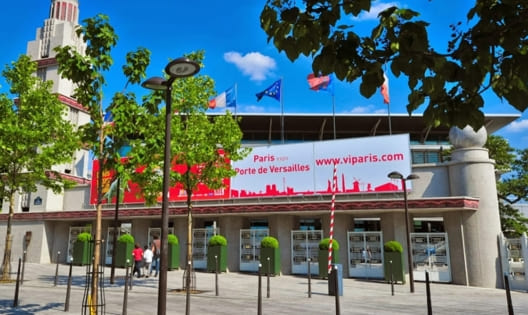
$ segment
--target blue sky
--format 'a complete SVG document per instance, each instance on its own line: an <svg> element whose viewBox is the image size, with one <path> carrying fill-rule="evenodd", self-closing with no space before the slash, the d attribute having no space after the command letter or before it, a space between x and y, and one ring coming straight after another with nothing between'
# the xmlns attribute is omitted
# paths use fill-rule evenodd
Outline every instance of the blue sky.
<svg viewBox="0 0 528 315"><path fill-rule="evenodd" d="M205 49L205 66L199 73L209 75L214 79L219 93L237 84L237 112L280 112L280 103L273 98L265 97L258 103L255 95L279 79L283 78L284 113L332 113L332 99L328 93L309 91L306 77L311 71L311 57L302 57L293 63L288 60L284 53L278 53L275 47L267 42L266 35L260 27L259 16L265 1L261 0L242 1L238 0L215 1L211 0L180 1L156 0L145 1L135 0L123 1L79 0L80 20L102 13L107 14L120 40L113 52L115 64L108 77L109 84L105 89L105 102L109 101L114 92L122 90L125 81L120 72L126 53L139 47L148 48L152 53L152 61L148 71L148 76L160 76L168 60L196 50ZM27 42L35 38L36 29L42 26L49 13L51 0L29 0L25 1L9 1L4 4L0 21L0 37L5 42L0 52L0 66L16 60L19 54L25 53ZM430 40L439 51L444 51L450 34L448 25L459 21L466 22L465 15L474 1L451 1L448 5L442 0L403 0L399 1L375 1L372 12L349 21L358 32L369 32L379 9L393 4L414 8L422 13L421 18L430 22ZM387 113L387 108L378 92L368 100L359 94L358 83L335 82L335 113ZM517 120L498 133L508 139L513 147L523 149L528 147L528 110ZM404 77L396 78L389 73L391 103L390 108L391 114L405 114L408 90ZM515 109L492 95L487 95L484 111L488 113L518 113ZM0 92L9 92L4 80L0 80ZM142 88L136 88L137 94L143 93Z"/></svg>

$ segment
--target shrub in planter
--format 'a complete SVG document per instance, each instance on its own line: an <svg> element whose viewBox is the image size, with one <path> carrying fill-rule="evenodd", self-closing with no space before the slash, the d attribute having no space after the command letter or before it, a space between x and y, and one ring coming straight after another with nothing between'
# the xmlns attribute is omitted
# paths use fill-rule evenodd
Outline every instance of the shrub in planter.
<svg viewBox="0 0 528 315"><path fill-rule="evenodd" d="M126 267L127 259L129 260L129 264L131 265L133 264L132 251L134 247L135 241L134 237L129 234L123 234L117 239L116 253L115 258L116 256L116 261L115 266L120 267Z"/></svg>
<svg viewBox="0 0 528 315"><path fill-rule="evenodd" d="M172 234L168 234L168 240L167 238L168 244L168 269L170 270L174 269L178 269L180 265L180 250L179 241L176 235Z"/></svg>
<svg viewBox="0 0 528 315"><path fill-rule="evenodd" d="M279 243L276 238L271 236L267 236L262 239L260 245L260 263L262 264L262 268L263 272L267 274L268 272L272 275L280 275L280 254Z"/></svg>
<svg viewBox="0 0 528 315"><path fill-rule="evenodd" d="M402 245L398 242L393 240L394 241L389 241L384 244L384 270L385 280L389 282L391 281L391 274L392 276L392 281L396 282L401 281L399 282L405 283L405 274L403 260L403 249Z"/></svg>
<svg viewBox="0 0 528 315"><path fill-rule="evenodd" d="M319 277L324 278L328 277L328 257L330 238L323 238L319 243L318 266L319 264ZM332 263L339 263L339 244L337 240L333 238L332 243Z"/></svg>
<svg viewBox="0 0 528 315"><path fill-rule="evenodd" d="M221 235L215 235L211 237L208 242L208 246L227 246L227 241L225 237Z"/></svg>
<svg viewBox="0 0 528 315"><path fill-rule="evenodd" d="M91 262L93 249L92 236L89 232L83 232L78 234L77 238L74 244L72 257L73 259L73 264L78 265L89 265Z"/></svg>
<svg viewBox="0 0 528 315"><path fill-rule="evenodd" d="M401 244L397 241L389 241L384 244L384 248L385 252L396 252L403 253L403 248Z"/></svg>
<svg viewBox="0 0 528 315"><path fill-rule="evenodd" d="M218 269L220 272L224 272L228 269L226 267L227 255L227 241L225 237L221 235L215 235L210 238L208 242L207 257L207 271L212 272L216 272L216 261L215 256L217 256L218 262Z"/></svg>

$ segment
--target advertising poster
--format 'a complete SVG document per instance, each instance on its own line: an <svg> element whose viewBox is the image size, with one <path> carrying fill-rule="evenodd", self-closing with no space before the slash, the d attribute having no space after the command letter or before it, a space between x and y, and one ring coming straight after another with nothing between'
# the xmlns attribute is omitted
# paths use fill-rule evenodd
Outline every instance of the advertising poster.
<svg viewBox="0 0 528 315"><path fill-rule="evenodd" d="M332 177L335 163L337 174L337 192L347 194L398 191L402 189L400 180L389 179L387 175L394 170L406 176L411 173L411 158L409 134L382 136L289 144L255 147L245 159L230 163L238 175L224 180L226 187L214 191L202 186L197 189L193 195L193 199L200 200L308 195L324 195L332 193ZM124 194L124 203L144 203L139 186L129 182ZM178 184L169 190L169 200L174 201L185 201L186 195ZM112 172L105 172L103 182L103 193L111 196L115 183L111 182ZM92 171L91 203L96 204L96 189L98 164L95 160ZM103 202L115 202L115 198L111 198ZM412 188L412 182L407 182L408 188ZM178 167L174 166L172 171L177 171Z"/></svg>
<svg viewBox="0 0 528 315"><path fill-rule="evenodd" d="M242 161L233 162L233 166L237 172L237 176L233 177L231 181L231 198L325 194L332 194L332 180L334 164L336 164L338 181L337 193L359 193L393 191L401 190L401 183L397 180L388 179L387 175L394 170L406 175L411 173L411 156L408 133L403 135L383 136L279 145L254 148L250 155Z"/></svg>

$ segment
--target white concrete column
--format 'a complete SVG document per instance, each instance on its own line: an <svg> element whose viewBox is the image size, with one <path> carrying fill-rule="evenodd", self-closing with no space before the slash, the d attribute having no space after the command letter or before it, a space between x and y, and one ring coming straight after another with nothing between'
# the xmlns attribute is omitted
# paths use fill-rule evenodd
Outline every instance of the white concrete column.
<svg viewBox="0 0 528 315"><path fill-rule="evenodd" d="M294 228L295 221L293 216L289 215L275 215L269 217L270 234L278 239L279 243L280 252L281 260L281 272L284 274L292 274L291 265L291 232Z"/></svg>
<svg viewBox="0 0 528 315"><path fill-rule="evenodd" d="M239 216L223 216L216 222L220 229L220 234L224 236L227 240L227 267L228 271L240 271L240 231L243 227L243 218Z"/></svg>
<svg viewBox="0 0 528 315"><path fill-rule="evenodd" d="M474 286L495 288L502 287L502 280L498 247L498 236L501 230L495 176L494 161L489 158L488 150L481 147L485 143L486 133L482 129L476 133L471 128L467 127L461 131L452 130L454 134L450 133L450 139L455 148L452 154L449 166L451 196L465 196L479 198L479 209L473 212L467 211L460 215L459 220L452 220L447 216L446 229L451 232L461 228L461 238L458 244L463 240L465 247L465 256L467 263L467 277L469 285ZM455 223L461 227L456 228ZM456 231L453 236L457 238ZM453 235L449 235L450 240Z"/></svg>
<svg viewBox="0 0 528 315"><path fill-rule="evenodd" d="M174 224L174 234L178 237L180 246L180 269L183 269L187 264L187 246L188 242L187 237L187 216L178 216L178 217L171 220Z"/></svg>

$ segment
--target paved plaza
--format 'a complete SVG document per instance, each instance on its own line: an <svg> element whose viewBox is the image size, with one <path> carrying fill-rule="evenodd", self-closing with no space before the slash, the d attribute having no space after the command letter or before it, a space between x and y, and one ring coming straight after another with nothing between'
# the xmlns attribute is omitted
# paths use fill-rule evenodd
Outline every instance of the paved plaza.
<svg viewBox="0 0 528 315"><path fill-rule="evenodd" d="M56 264L27 264L24 269L24 282L19 288L18 307L13 307L16 283L0 283L0 314L81 314L86 267L74 266L72 270L72 286L68 312L64 312L68 278L69 265L59 265L57 283L55 287ZM339 297L340 314L427 314L426 285L422 282L415 282L415 293L409 293L409 285L394 285L394 295L391 294L391 286L383 281L371 281L345 278L342 283L343 295ZM219 296L215 290L215 274L196 271L196 289L200 292L191 295L191 314L258 314L258 275L234 272L219 274L218 279ZM311 280L312 296L308 298L308 278L299 276L279 276L270 278L270 298L267 297L267 278L262 276L262 314L336 314L336 298L328 295L328 281L315 278ZM430 287L433 314L508 314L506 290L469 287L449 284L432 283ZM155 314L157 310L158 278L148 278L134 279L127 301L127 314ZM109 284L110 267L104 269L105 285L105 306L106 314L122 314L124 297L124 269L116 268L116 284ZM177 270L168 272L167 314L185 314L185 294L180 292L182 285L183 271ZM528 292L511 291L511 295L515 314L528 314ZM17 271L17 265L13 264L13 271ZM16 272L11 277L16 280Z"/></svg>

